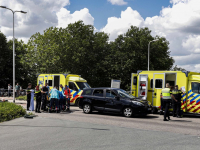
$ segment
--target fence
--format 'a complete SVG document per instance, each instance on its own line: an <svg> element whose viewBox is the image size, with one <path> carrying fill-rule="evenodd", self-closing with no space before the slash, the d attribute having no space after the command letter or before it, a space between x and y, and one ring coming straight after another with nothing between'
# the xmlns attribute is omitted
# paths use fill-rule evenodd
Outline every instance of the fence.
<svg viewBox="0 0 200 150"><path fill-rule="evenodd" d="M13 88L12 90L4 89L0 89L0 97L13 97ZM27 95L26 94L26 89L23 89L18 92L20 93L15 92L16 97L21 96Z"/></svg>

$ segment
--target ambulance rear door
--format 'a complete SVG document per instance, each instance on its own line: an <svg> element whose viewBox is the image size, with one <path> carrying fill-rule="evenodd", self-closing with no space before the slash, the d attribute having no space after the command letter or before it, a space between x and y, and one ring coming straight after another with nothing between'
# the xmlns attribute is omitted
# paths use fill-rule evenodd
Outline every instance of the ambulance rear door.
<svg viewBox="0 0 200 150"><path fill-rule="evenodd" d="M160 96L162 88L164 88L165 84L164 81L165 83L165 73L154 73L153 76L153 85L152 100L152 105L154 109L152 110L157 111L158 107L162 106L161 105Z"/></svg>
<svg viewBox="0 0 200 150"><path fill-rule="evenodd" d="M137 90L137 73L132 73L131 76L131 91L130 91L132 95L136 97L137 95L136 96Z"/></svg>
<svg viewBox="0 0 200 150"><path fill-rule="evenodd" d="M139 78L138 89L138 97L144 97L144 99L147 99L148 89L148 74L139 74Z"/></svg>

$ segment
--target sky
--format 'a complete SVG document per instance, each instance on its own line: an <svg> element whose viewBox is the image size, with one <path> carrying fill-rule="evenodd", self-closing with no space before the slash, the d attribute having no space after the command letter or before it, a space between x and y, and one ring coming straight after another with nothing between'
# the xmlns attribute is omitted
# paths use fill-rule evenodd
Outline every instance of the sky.
<svg viewBox="0 0 200 150"><path fill-rule="evenodd" d="M131 25L142 28L147 26L152 32L152 36L156 36L165 37L170 43L169 47L171 52L170 54L174 59L176 65L190 71L200 72L200 4L200 0L0 0L0 6L5 6L14 10L18 11L22 10L27 12L27 14L23 14L18 12L15 13L15 38L22 39L26 43L32 35L38 32L43 33L44 30L50 27L67 27L68 23L73 23L79 20L83 20L84 24L89 24L94 26L97 32L102 31L109 34L109 40L111 41L117 38L118 35L127 32ZM12 29L13 31L13 17L11 11L6 9L0 8L0 31L6 35L7 39L12 39L13 34Z"/></svg>

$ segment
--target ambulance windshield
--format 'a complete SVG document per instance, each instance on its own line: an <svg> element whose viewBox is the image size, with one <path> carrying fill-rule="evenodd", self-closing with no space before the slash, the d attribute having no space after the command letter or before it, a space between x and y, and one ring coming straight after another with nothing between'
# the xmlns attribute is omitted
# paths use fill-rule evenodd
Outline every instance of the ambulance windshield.
<svg viewBox="0 0 200 150"><path fill-rule="evenodd" d="M118 92L118 93L121 97L126 98L136 98L134 96L126 92L125 90L120 89L116 91Z"/></svg>
<svg viewBox="0 0 200 150"><path fill-rule="evenodd" d="M87 82L76 82L76 83L81 91L82 90L85 88L90 88L90 87Z"/></svg>

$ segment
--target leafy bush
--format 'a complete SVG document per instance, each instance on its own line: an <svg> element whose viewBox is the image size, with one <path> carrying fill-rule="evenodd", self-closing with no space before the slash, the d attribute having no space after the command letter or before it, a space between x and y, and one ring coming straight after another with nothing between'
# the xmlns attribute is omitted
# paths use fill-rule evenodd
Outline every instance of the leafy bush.
<svg viewBox="0 0 200 150"><path fill-rule="evenodd" d="M26 113L26 111L22 106L18 105L14 104L16 103L4 102L0 102L0 122L6 121L21 117L25 115Z"/></svg>

